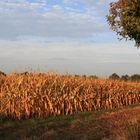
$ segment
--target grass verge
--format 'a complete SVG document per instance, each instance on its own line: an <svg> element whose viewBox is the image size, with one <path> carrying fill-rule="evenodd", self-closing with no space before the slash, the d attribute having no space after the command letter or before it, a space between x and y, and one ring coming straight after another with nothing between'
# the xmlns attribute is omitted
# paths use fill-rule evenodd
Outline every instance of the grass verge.
<svg viewBox="0 0 140 140"><path fill-rule="evenodd" d="M140 135L140 106L138 105L136 106L131 106L119 109L112 110L106 111L86 112L73 115L62 116L46 118L47 119L38 119L20 120L15 120L1 119L0 122L0 140L139 140L140 138L139 133Z"/></svg>

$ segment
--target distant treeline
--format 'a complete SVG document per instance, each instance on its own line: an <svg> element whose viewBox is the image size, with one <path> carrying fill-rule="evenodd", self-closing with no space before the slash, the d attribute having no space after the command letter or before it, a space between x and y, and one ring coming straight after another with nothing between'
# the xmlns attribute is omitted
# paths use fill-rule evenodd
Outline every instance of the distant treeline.
<svg viewBox="0 0 140 140"><path fill-rule="evenodd" d="M116 80L129 81L136 82L140 82L140 74L136 74L130 75L127 74L120 76L118 74L114 73L110 75L107 79ZM99 79L99 77L95 75L85 76L87 75L82 75L83 77L87 77L97 79ZM78 77L80 75L74 75Z"/></svg>
<svg viewBox="0 0 140 140"><path fill-rule="evenodd" d="M113 74L109 76L109 79L119 80L128 81L140 82L140 74L134 74L130 76L126 74L121 76L117 75L119 74L114 73Z"/></svg>
<svg viewBox="0 0 140 140"><path fill-rule="evenodd" d="M114 73L110 75L107 79L116 80L129 81L136 82L140 82L140 74L136 74L130 75L127 74L120 76L118 74ZM99 79L99 77L95 75L91 75L89 76L83 75L83 77L88 77L96 79ZM77 74L76 76L78 76Z"/></svg>
<svg viewBox="0 0 140 140"><path fill-rule="evenodd" d="M108 78L108 79L117 80L127 81L140 82L140 74L136 74L130 75L127 74L120 76L118 74L115 73L111 74ZM84 75L73 75L76 77L83 77L88 78L101 79L97 76L95 75L88 75L90 76ZM17 73L15 74L19 75L28 75L32 74L30 73L26 71L27 72ZM7 76L4 72L0 71L0 76Z"/></svg>

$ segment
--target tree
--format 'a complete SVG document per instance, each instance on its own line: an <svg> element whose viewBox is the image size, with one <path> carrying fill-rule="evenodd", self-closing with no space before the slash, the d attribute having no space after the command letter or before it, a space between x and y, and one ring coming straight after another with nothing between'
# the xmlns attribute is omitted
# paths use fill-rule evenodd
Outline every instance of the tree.
<svg viewBox="0 0 140 140"><path fill-rule="evenodd" d="M4 72L0 71L0 76L6 76L6 74Z"/></svg>
<svg viewBox="0 0 140 140"><path fill-rule="evenodd" d="M110 78L108 79L118 80L121 78L115 73L114 73L108 77Z"/></svg>
<svg viewBox="0 0 140 140"><path fill-rule="evenodd" d="M124 39L134 40L137 47L140 47L140 0L118 0L118 2L116 2L110 3L110 7L109 14L107 17L107 20L109 24L110 25L112 30L114 30L118 34L120 39L126 38Z"/></svg>
<svg viewBox="0 0 140 140"><path fill-rule="evenodd" d="M121 78L121 80L126 81L130 80L129 79L129 75L125 74L127 75L122 75Z"/></svg>
<svg viewBox="0 0 140 140"><path fill-rule="evenodd" d="M131 81L138 82L140 82L140 75L139 74L135 74L130 77Z"/></svg>

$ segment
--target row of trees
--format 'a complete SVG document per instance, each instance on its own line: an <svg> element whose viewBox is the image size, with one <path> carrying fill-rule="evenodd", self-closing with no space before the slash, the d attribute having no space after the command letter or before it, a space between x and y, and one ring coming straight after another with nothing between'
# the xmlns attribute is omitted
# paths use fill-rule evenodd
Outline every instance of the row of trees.
<svg viewBox="0 0 140 140"><path fill-rule="evenodd" d="M140 82L140 74L134 74L129 76L128 74L123 75L119 76L118 74L114 73L112 74L106 79L117 80L127 81ZM99 77L95 75L91 75L87 76L88 75L82 75L82 77L86 78L99 79L101 79ZM81 77L81 75L73 75L76 77Z"/></svg>
<svg viewBox="0 0 140 140"><path fill-rule="evenodd" d="M136 82L140 82L140 74L136 74L130 75L127 74L119 76L118 74L114 73L110 75L107 79L116 80L129 81ZM82 77L89 78L96 79L100 79L98 76L94 75L86 76L88 75L82 75ZM81 77L80 75L75 75L75 77Z"/></svg>
<svg viewBox="0 0 140 140"><path fill-rule="evenodd" d="M126 74L127 75L122 75L121 78L118 74L114 73L108 77L110 78L108 79L118 80L129 81L140 82L140 75L138 74L134 74L130 76Z"/></svg>

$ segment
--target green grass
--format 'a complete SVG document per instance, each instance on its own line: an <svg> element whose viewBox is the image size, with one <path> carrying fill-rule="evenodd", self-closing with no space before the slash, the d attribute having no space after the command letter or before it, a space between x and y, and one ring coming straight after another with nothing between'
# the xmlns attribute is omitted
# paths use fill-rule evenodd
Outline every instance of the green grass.
<svg viewBox="0 0 140 140"><path fill-rule="evenodd" d="M84 138L84 137L93 139L93 137L96 139L101 136L101 133L95 133L95 131L97 131L96 127L98 124L96 121L97 117L99 114L98 113L94 113L94 115L90 112L85 112L87 113L81 113L73 115L63 116L53 117L45 119L39 119L21 120L22 121L14 120L1 120L0 125L0 140L20 140L24 138L27 139L43 139L43 137L47 137L47 140L49 139L52 140L69 140L74 139L72 140L80 139ZM92 125L91 126L91 127L88 126ZM95 117L92 116L94 116L95 114Z"/></svg>
<svg viewBox="0 0 140 140"><path fill-rule="evenodd" d="M80 113L73 115L62 116L46 118L47 119L38 119L20 120L16 120L2 119L1 117L0 124L0 140L101 140L102 138L107 136L109 134L106 134L104 128L102 128L102 121L99 119L101 115L119 110L117 109L113 109L115 110L102 111L90 112ZM130 107L125 107L125 109L130 108L135 108L135 106L128 106Z"/></svg>

